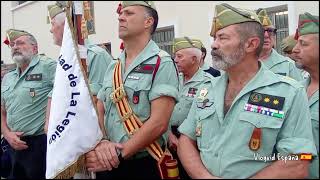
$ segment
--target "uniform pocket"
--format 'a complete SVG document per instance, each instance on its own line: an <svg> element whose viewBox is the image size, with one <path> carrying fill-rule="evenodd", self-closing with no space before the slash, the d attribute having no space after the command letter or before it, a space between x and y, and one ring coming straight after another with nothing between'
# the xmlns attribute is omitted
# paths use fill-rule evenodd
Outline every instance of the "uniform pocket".
<svg viewBox="0 0 320 180"><path fill-rule="evenodd" d="M21 100L22 104L32 104L34 99L37 95L38 96L39 91L43 86L42 82L40 81L36 81L34 82L26 82L20 87L22 88L21 91L22 94L19 96Z"/></svg>
<svg viewBox="0 0 320 180"><path fill-rule="evenodd" d="M141 122L149 118L150 117L151 109L151 103L148 98L152 83L151 80L151 74L132 73L128 76L131 76L139 78L138 80L136 79L127 79L125 85L127 95L131 106L136 115L140 118Z"/></svg>
<svg viewBox="0 0 320 180"><path fill-rule="evenodd" d="M219 125L218 126L217 117L215 117L215 108L214 106L210 106L200 110L200 111L197 112L198 119L196 123L196 127L195 132L197 140L197 145L199 149L208 149L212 143L213 140Z"/></svg>
<svg viewBox="0 0 320 180"><path fill-rule="evenodd" d="M283 119L278 118L251 112L243 112L239 114L239 128L237 132L238 134L242 133L240 137L244 139L243 142L245 147L243 150L242 148L238 151L243 155L248 156L252 156L252 152L254 152L249 149L249 142L252 136L253 130L256 128L261 128L260 147L256 152L263 155L268 155L272 154L277 141L277 137L283 123Z"/></svg>

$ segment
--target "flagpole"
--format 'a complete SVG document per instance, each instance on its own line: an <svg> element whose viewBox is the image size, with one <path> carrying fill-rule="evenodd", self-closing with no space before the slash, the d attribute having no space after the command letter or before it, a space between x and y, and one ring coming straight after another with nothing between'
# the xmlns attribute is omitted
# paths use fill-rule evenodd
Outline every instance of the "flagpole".
<svg viewBox="0 0 320 180"><path fill-rule="evenodd" d="M98 115L97 106L96 108L96 103L94 103L93 97L89 87L87 69L86 62L86 58L84 58L80 57L79 49L77 45L84 45L84 40L81 31L81 21L82 15L80 14L74 14L73 11L72 12L74 6L73 5L72 1L68 1L67 11L66 15L71 32L73 42L77 57L78 62L86 84L87 88L89 92L91 101L95 110L97 115ZM90 173L90 178L93 179L95 179L96 178L96 174L93 172ZM74 16L74 18L71 17L71 12ZM72 20L72 19L74 19L74 24ZM74 25L75 23L76 27L75 29ZM74 40L77 39L77 41Z"/></svg>

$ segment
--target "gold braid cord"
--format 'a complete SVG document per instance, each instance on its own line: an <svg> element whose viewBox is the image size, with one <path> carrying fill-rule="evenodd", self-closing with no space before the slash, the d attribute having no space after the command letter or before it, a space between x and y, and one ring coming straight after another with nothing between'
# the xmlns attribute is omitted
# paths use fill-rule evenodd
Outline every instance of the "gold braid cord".
<svg viewBox="0 0 320 180"><path fill-rule="evenodd" d="M130 137L137 131L141 128L143 124L139 118L135 114L130 106L125 92L123 82L122 80L121 63L119 59L115 66L113 76L113 91L110 95L111 100L115 103L118 112L123 123L125 129L129 136ZM171 154L167 148L164 152L161 147L157 141L155 141L146 147L148 152L157 162L159 173L162 179L169 179L167 178L175 179L179 179L179 172L177 166L177 160L173 159Z"/></svg>

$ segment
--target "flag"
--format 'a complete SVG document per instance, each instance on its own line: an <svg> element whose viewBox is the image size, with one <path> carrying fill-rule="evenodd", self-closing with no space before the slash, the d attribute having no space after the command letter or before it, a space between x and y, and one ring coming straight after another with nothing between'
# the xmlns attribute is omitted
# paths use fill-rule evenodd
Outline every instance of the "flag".
<svg viewBox="0 0 320 180"><path fill-rule="evenodd" d="M300 156L300 160L312 160L312 154L301 154Z"/></svg>
<svg viewBox="0 0 320 180"><path fill-rule="evenodd" d="M63 177L68 178L73 176L78 167L79 158L94 148L100 141L102 137L102 133L99 126L97 114L93 104L89 90L79 63L76 46L75 46L68 19L68 16L65 21L64 32L62 44L56 70L56 74L52 96L47 138L46 178L49 179L57 177ZM63 176L64 172L67 172L68 176Z"/></svg>

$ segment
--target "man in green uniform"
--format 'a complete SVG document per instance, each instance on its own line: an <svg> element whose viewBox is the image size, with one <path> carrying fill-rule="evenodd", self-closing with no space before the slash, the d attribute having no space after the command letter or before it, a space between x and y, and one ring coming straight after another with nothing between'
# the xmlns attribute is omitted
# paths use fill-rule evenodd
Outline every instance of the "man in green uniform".
<svg viewBox="0 0 320 180"><path fill-rule="evenodd" d="M38 55L38 45L36 40L33 35L25 31L13 29L9 29L7 32L8 43L11 48L12 57L17 66L15 70L9 72L4 76L1 87L1 131L5 138L13 149L12 155L14 160L13 165L12 174L14 178L45 178L46 156L46 135L44 134L45 112L48 98L48 94L52 89L56 66L56 62L43 55Z"/></svg>
<svg viewBox="0 0 320 180"><path fill-rule="evenodd" d="M97 102L97 97L98 92L102 87L104 76L109 64L113 59L111 55L107 51L100 47L96 45L90 44L86 44L87 52L87 57L85 66L89 83L89 87L95 103ZM60 46L62 45L63 34L66 15L64 9L64 5L57 2L56 4L48 6L48 10L49 18L51 23L51 27L50 31L53 36L54 44ZM51 102L51 98L49 98L47 111L46 126L45 130L47 130L49 116L50 112Z"/></svg>
<svg viewBox="0 0 320 180"><path fill-rule="evenodd" d="M214 38L212 48L213 67L226 71L219 78L212 78L210 82L205 82L199 89L186 120L180 125L179 130L181 134L178 145L178 155L188 174L193 178L212 178L216 177L227 178L302 178L307 177L309 161L299 161L299 154L306 153L317 155L311 131L310 114L307 105L307 96L302 85L288 77L276 74L267 69L258 59L263 43L263 28L254 12L247 10L237 9L227 4L216 5L216 9L211 34Z"/></svg>
<svg viewBox="0 0 320 180"><path fill-rule="evenodd" d="M297 67L302 68L310 74L309 78L305 79L303 82L307 90L307 94L309 99L309 105L311 116L311 120L313 131L313 135L317 150L319 156L319 17L311 15L311 14L307 12L299 15L298 30L296 36L298 39L297 45L294 47L293 52L296 56L296 63ZM319 179L319 157L316 157L313 161L310 167L309 174L309 178Z"/></svg>
<svg viewBox="0 0 320 180"><path fill-rule="evenodd" d="M175 55L174 59L178 69L179 73L179 102L175 106L170 121L171 128L173 131L169 132L169 145L175 150L177 146L177 136L179 136L177 130L178 127L186 118L191 106L193 100L197 91L198 91L198 87L202 82L210 79L209 74L203 71L200 67L200 62L202 54L201 49L202 44L200 40L196 39L191 39L188 37L184 37L180 38L175 38L173 42L173 52ZM173 132L174 134L170 133Z"/></svg>
<svg viewBox="0 0 320 180"><path fill-rule="evenodd" d="M187 116L191 106L193 100L199 87L198 87L202 82L207 81L212 77L207 73L200 68L200 63L202 56L201 48L202 44L200 40L196 39L191 39L188 37L183 37L181 38L175 38L173 42L173 51L175 55L174 59L178 69L179 73L179 102L175 105L170 121L169 131L168 136L168 140L169 146L176 158L177 157L176 152L177 145L180 134L178 133L177 129ZM182 179L187 178L187 175L183 169L182 165L179 163L180 176Z"/></svg>
<svg viewBox="0 0 320 180"><path fill-rule="evenodd" d="M107 137L98 144L94 151L87 153L86 157L88 170L97 172L97 178L110 178L112 179L130 177L131 178L145 178L152 179L159 178L156 162L146 149L150 144L156 141L160 146L164 146L166 141L164 135L167 130L171 114L178 96L178 78L174 63L169 54L159 49L155 42L151 40L151 36L154 32L157 26L158 20L158 15L153 1L123 1L121 10L119 10L119 36L123 41L125 49L120 55L118 61L111 62L106 73L102 89L98 92L98 111L104 115L104 121ZM130 131L130 136L126 131L127 125L131 126L130 120L134 117L132 113L126 111L125 115L119 115L122 110L118 111L118 102L126 99L134 114L144 124L136 131ZM119 61L122 67L122 72L121 77L113 78L114 71L118 73ZM114 91L115 83L122 77L124 85ZM121 94L120 98L116 98L117 94ZM120 156L117 155L117 151L121 151ZM123 108L123 103L119 108Z"/></svg>
<svg viewBox="0 0 320 180"><path fill-rule="evenodd" d="M266 10L260 8L257 12L259 18L264 28L264 42L263 49L260 55L259 60L261 60L268 69L277 74L288 76L298 81L302 80L302 76L301 71L298 70L295 66L293 61L277 53L273 48L275 44L275 40L276 30L268 16Z"/></svg>

